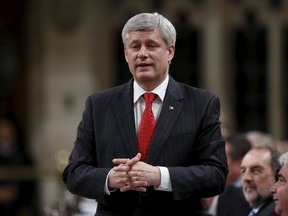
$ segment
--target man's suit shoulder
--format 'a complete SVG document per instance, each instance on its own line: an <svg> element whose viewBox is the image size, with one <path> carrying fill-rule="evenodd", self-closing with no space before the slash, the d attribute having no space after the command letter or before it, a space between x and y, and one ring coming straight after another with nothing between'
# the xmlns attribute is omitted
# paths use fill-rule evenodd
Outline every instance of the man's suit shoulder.
<svg viewBox="0 0 288 216"><path fill-rule="evenodd" d="M186 93L187 92L193 93L197 95L202 95L208 97L217 97L217 95L205 89L198 87L189 85L184 83L180 83L178 82L179 87L183 89Z"/></svg>

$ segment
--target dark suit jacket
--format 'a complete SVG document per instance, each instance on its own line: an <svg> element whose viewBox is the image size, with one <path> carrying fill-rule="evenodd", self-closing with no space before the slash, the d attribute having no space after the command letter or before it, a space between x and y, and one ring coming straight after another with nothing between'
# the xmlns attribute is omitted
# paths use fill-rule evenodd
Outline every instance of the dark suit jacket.
<svg viewBox="0 0 288 216"><path fill-rule="evenodd" d="M145 194L133 191L125 192L116 191L107 196L104 191L105 181L108 173L113 166L112 158L133 158L137 153L137 139L136 135L133 105L133 80L120 86L102 92L96 93L88 97L82 119L78 127L77 136L73 150L69 159L69 163L63 173L63 179L70 191L75 194L89 198L95 199L98 203L96 215L121 215L125 216L140 215L206 215L199 198L217 195L222 192L225 186L227 171L227 166L225 152L225 144L221 136L219 119L220 111L220 103L218 97L206 91L178 83L171 76L170 78L160 116L158 120L147 157L146 163L156 166L164 166L168 168L171 180L173 192L157 191L151 186ZM168 107L174 106L173 110Z"/></svg>
<svg viewBox="0 0 288 216"><path fill-rule="evenodd" d="M252 209L249 204L246 200L245 198L241 187L229 186L227 186L223 192L219 196L217 206L217 216L247 216L251 210Z"/></svg>
<svg viewBox="0 0 288 216"><path fill-rule="evenodd" d="M257 214L257 216L277 216L277 214L275 212L275 204L273 200L272 195L264 204L259 210Z"/></svg>

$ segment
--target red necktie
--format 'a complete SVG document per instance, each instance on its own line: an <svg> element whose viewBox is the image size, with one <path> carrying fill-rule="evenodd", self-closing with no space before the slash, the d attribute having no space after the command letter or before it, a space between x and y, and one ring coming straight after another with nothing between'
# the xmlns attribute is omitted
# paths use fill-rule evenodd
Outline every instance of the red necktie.
<svg viewBox="0 0 288 216"><path fill-rule="evenodd" d="M141 160L145 162L146 158L150 143L154 131L155 125L155 119L152 110L152 103L154 100L156 96L154 93L146 93L143 95L146 105L145 109L143 113L139 129L138 138L138 149L142 156L141 155Z"/></svg>

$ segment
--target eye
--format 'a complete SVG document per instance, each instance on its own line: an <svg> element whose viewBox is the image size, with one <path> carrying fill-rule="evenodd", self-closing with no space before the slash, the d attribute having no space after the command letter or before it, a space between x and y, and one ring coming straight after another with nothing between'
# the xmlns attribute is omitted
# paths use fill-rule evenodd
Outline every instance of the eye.
<svg viewBox="0 0 288 216"><path fill-rule="evenodd" d="M242 176L245 172L245 169L240 169L240 173Z"/></svg>
<svg viewBox="0 0 288 216"><path fill-rule="evenodd" d="M135 51L139 50L141 46L138 44L134 43L130 45L129 48L130 49L133 51Z"/></svg>
<svg viewBox="0 0 288 216"><path fill-rule="evenodd" d="M147 43L147 48L150 50L155 50L157 48L157 44L153 43L149 43L148 45Z"/></svg>
<svg viewBox="0 0 288 216"><path fill-rule="evenodd" d="M279 177L278 178L278 182L280 183L285 182L285 179L281 176Z"/></svg>
<svg viewBox="0 0 288 216"><path fill-rule="evenodd" d="M254 169L252 170L253 174L256 174L257 175L261 173L261 170L259 169Z"/></svg>

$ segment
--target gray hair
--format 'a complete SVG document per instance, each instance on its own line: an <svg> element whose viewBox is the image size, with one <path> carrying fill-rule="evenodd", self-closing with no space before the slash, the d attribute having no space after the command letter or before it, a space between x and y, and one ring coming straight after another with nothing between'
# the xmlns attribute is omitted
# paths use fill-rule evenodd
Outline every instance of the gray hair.
<svg viewBox="0 0 288 216"><path fill-rule="evenodd" d="M281 167L282 166L286 164L288 165L288 152L286 152L282 154L278 160Z"/></svg>
<svg viewBox="0 0 288 216"><path fill-rule="evenodd" d="M159 29L160 32L164 41L165 41L167 48L176 43L176 31L173 25L168 19L161 15L155 12L156 13L141 13L134 16L130 18L124 26L122 30L122 34L121 34L124 45L125 47L127 41L128 33L134 31L150 31L155 29Z"/></svg>
<svg viewBox="0 0 288 216"><path fill-rule="evenodd" d="M278 161L279 157L280 157L280 153L274 146L264 145L259 145L254 147L249 151L252 151L254 149L259 150L263 149L261 150L266 150L270 152L270 165L273 173L275 177L275 179L280 167L280 165Z"/></svg>
<svg viewBox="0 0 288 216"><path fill-rule="evenodd" d="M246 133L246 135L248 139L251 143L253 147L258 146L270 146L274 147L275 145L275 141L272 135L259 131L250 131Z"/></svg>

